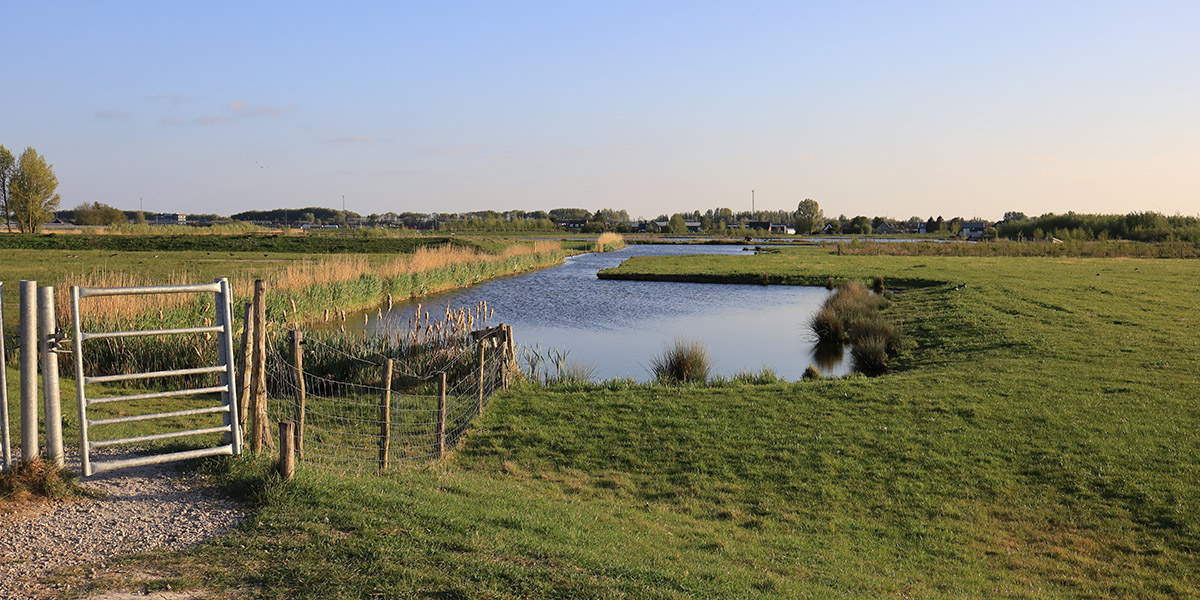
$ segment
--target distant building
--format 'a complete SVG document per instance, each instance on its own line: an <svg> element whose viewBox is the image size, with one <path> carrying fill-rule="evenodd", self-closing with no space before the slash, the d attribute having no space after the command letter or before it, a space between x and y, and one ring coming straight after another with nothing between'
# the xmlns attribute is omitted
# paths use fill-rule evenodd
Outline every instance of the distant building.
<svg viewBox="0 0 1200 600"><path fill-rule="evenodd" d="M964 222L960 231L959 234L964 240L979 240L983 238L988 224L985 222L973 221L971 222Z"/></svg>
<svg viewBox="0 0 1200 600"><path fill-rule="evenodd" d="M152 225L187 225L187 217L185 214L169 213L160 213L155 215Z"/></svg>

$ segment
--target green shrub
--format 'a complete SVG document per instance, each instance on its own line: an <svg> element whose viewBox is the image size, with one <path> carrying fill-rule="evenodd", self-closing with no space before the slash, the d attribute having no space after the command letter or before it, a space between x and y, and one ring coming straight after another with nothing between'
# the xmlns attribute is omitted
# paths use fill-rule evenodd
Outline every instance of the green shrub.
<svg viewBox="0 0 1200 600"><path fill-rule="evenodd" d="M819 379L822 378L822 374L820 372L815 366L809 365L805 370L802 377L805 380Z"/></svg>

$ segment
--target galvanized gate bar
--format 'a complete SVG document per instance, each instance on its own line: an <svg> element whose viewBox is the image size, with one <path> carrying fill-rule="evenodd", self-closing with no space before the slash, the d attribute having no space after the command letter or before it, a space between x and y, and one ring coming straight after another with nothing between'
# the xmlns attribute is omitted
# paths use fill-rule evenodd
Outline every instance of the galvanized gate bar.
<svg viewBox="0 0 1200 600"><path fill-rule="evenodd" d="M127 438L118 440L112 440L92 441L89 446L93 449L120 444L145 442L199 435L228 432L229 426L221 426L221 427L156 434Z"/></svg>
<svg viewBox="0 0 1200 600"><path fill-rule="evenodd" d="M109 332L83 333L83 340L96 339L120 338L133 337L143 337L161 335L207 333L221 333L223 328L220 326L207 326L201 327L168 329Z"/></svg>
<svg viewBox="0 0 1200 600"><path fill-rule="evenodd" d="M109 288L71 287L71 301L77 381L77 396L80 418L81 460L83 476L116 469L218 455L240 454L241 438L236 417L237 403L232 348L232 321L230 317L231 289L227 279L219 278L211 284ZM217 326L209 326L151 330L96 332L82 332L79 304L80 298L123 295L168 294L173 293L213 293ZM83 358L83 342L89 340L184 334L204 334L217 333L218 365L184 369L87 377ZM120 460L93 462L89 453L94 449L122 444L131 444L224 432L224 444L215 447ZM201 395L218 392L221 397L220 405L150 414L130 415L98 419L88 419L88 407L125 401ZM203 415L221 413L224 425L96 441L89 441L90 429L97 426ZM89 399L84 388L90 384L203 374L216 374L220 385L197 388L171 390Z"/></svg>
<svg viewBox="0 0 1200 600"><path fill-rule="evenodd" d="M221 392L225 390L226 386L213 386L211 387L156 392L119 396L99 398L88 398L87 403L89 407L94 405L125 401L194 395Z"/></svg>
<svg viewBox="0 0 1200 600"><path fill-rule="evenodd" d="M192 416L228 412L229 408L226 406L218 406L214 407L209 407L166 412L141 415L134 415L101 419L90 419L86 421L89 428L95 426L110 424L136 422L164 418L187 416Z"/></svg>
<svg viewBox="0 0 1200 600"><path fill-rule="evenodd" d="M199 292L218 293L222 290L219 281L209 284L198 284L150 286L116 287L79 287L80 298L120 295L137 295L179 293L195 293Z"/></svg>
<svg viewBox="0 0 1200 600"><path fill-rule="evenodd" d="M153 455L131 459L101 462L97 462L92 466L94 474L112 470L199 458L222 455L234 455L232 444L218 447Z"/></svg>
<svg viewBox="0 0 1200 600"><path fill-rule="evenodd" d="M175 376L182 376L198 374L225 372L225 366L216 366L214 367L206 367L165 371L128 374L121 374L105 376L93 376L85 377L85 383L89 384L114 382Z"/></svg>

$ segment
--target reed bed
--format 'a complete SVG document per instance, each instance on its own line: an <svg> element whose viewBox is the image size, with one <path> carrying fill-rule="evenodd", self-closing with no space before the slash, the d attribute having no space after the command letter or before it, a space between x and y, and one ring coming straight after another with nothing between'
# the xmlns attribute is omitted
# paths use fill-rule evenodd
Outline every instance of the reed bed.
<svg viewBox="0 0 1200 600"><path fill-rule="evenodd" d="M556 241L512 244L493 254L459 246L422 247L409 254L382 259L358 255L338 255L289 264L266 277L268 325L275 329L336 318L345 319L349 312L400 300L475 284L490 278L522 272L554 264L567 254ZM147 329L211 323L212 296L172 295L102 297L83 301L80 307L86 330ZM85 344L85 360L90 374L109 374L160 369L149 366L168 364L174 369L203 366L215 352L211 339L193 335L151 339L107 340ZM165 283L134 273L117 273L97 270L65 277L61 286L122 287ZM231 282L235 297L247 299L252 295L253 281L250 277L234 277ZM58 311L62 322L69 322L69 300L66 294L60 294ZM169 276L169 283L195 283L186 271ZM72 361L60 361L65 371L73 369ZM235 323L241 316L240 303L235 303Z"/></svg>
<svg viewBox="0 0 1200 600"><path fill-rule="evenodd" d="M600 233L597 239L595 247L595 252L607 252L625 247L626 243L623 236L617 233L610 232Z"/></svg>

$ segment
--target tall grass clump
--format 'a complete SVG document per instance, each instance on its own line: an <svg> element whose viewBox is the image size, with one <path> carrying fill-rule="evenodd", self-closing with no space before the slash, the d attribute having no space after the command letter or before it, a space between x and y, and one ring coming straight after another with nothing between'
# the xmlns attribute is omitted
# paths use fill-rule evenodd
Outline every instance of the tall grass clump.
<svg viewBox="0 0 1200 600"><path fill-rule="evenodd" d="M622 248L626 245L625 241L622 235L610 232L606 232L599 235L596 242L596 252L605 252Z"/></svg>
<svg viewBox="0 0 1200 600"><path fill-rule="evenodd" d="M39 498L57 500L84 497L100 497L104 493L78 484L75 473L70 469L57 466L50 462L39 458L27 463L18 464L0 474L0 503L18 504Z"/></svg>
<svg viewBox="0 0 1200 600"><path fill-rule="evenodd" d="M650 365L650 371L660 383L670 384L704 383L709 377L712 367L712 360L705 346L698 341L692 340L676 339L666 347L662 353L651 358Z"/></svg>
<svg viewBox="0 0 1200 600"><path fill-rule="evenodd" d="M889 303L886 298L878 294L874 294L860 281L848 281L839 285L834 293L827 299L822 307L810 320L810 329L817 335L819 344L833 345L850 344L856 369L868 374L878 374L887 370L889 360L901 352L903 338L898 328L880 312ZM882 289L883 277L876 277L872 285Z"/></svg>

